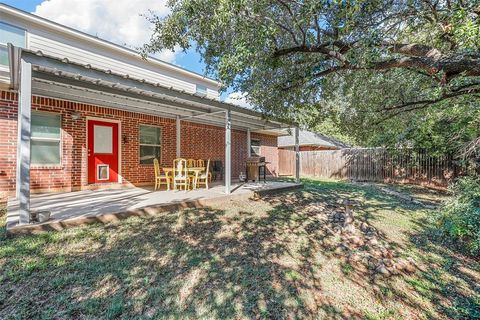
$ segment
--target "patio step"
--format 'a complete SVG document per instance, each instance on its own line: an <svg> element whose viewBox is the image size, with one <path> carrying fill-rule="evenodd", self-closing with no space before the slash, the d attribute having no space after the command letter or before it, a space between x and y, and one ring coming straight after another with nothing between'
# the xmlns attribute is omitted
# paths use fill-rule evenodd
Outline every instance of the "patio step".
<svg viewBox="0 0 480 320"><path fill-rule="evenodd" d="M53 219L43 223L28 224L20 225L10 218L16 214L14 202L10 203L7 212L7 235L10 236L26 234L35 234L50 231L58 231L87 224L100 223L105 224L114 222L134 216L141 217L150 217L163 212L171 212L188 208L201 208L224 203L234 200L247 201L253 198L260 198L264 196L281 192L285 192L303 188L303 184L289 183L282 183L282 184L266 186L262 188L242 190L242 192L234 193L228 195L222 194L212 197L200 199L188 200L150 205L140 208L131 209L93 215L82 215L61 219Z"/></svg>

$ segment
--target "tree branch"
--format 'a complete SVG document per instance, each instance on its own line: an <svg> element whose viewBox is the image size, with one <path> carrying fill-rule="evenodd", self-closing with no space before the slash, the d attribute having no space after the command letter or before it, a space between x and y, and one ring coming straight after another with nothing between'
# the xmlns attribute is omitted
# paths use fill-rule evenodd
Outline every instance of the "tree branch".
<svg viewBox="0 0 480 320"><path fill-rule="evenodd" d="M407 56L382 61L374 62L366 66L357 65L353 69L351 64L347 59L345 55L335 49L331 49L332 46L336 47L342 44L333 41L314 46L300 45L276 50L273 54L274 57L279 57L297 53L316 53L325 55L338 61L347 69L385 70L397 68L408 68L422 70L432 75L443 72L445 77L441 80L446 83L450 80L460 75L471 76L480 76L480 54L449 56L442 55L439 51L431 47L415 44L408 44L391 45L392 50Z"/></svg>
<svg viewBox="0 0 480 320"><path fill-rule="evenodd" d="M312 46L302 45L276 50L273 54L274 57L279 57L288 55L294 53L319 53L330 57L340 61L344 64L349 64L345 56L341 53L334 50L327 48L330 46L334 46L335 42L332 41L318 45Z"/></svg>
<svg viewBox="0 0 480 320"><path fill-rule="evenodd" d="M443 57L443 55L440 50L432 47L420 44L414 43L410 44L396 43L385 43L384 45L392 51L393 53L397 53L408 56L425 57L432 58L438 60Z"/></svg>
<svg viewBox="0 0 480 320"><path fill-rule="evenodd" d="M459 91L447 93L435 99L429 99L414 101L412 101L398 105L389 107L385 107L376 111L378 112L389 111L408 108L408 107L417 105L421 105L424 107L449 99L457 97L464 95L476 94L480 93L480 88L474 88L472 89L467 89Z"/></svg>

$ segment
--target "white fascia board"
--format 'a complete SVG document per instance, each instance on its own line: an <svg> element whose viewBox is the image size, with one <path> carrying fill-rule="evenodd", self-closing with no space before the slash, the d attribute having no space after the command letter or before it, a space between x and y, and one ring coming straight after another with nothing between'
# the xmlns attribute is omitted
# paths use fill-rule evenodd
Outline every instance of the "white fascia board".
<svg viewBox="0 0 480 320"><path fill-rule="evenodd" d="M101 39L80 31L74 29L34 15L14 8L4 4L0 3L0 13L5 12L19 19L42 26L67 35L87 41L93 45L95 45L110 49L118 52L122 52L130 56L134 55L141 59L138 52L105 40ZM158 65L170 71L176 72L193 78L197 80L203 81L215 86L220 90L223 87L219 81L205 77L199 74L182 68L177 66L149 56L146 60L151 63Z"/></svg>

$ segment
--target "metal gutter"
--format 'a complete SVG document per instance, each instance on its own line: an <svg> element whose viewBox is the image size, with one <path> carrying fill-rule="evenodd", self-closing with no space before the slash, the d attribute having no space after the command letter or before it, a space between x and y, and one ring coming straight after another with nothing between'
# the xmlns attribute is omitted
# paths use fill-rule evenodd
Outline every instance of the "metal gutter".
<svg viewBox="0 0 480 320"><path fill-rule="evenodd" d="M50 28L93 43L118 51L132 55L137 55L141 60L140 54L136 51L103 39L93 36L89 34L72 28L52 21L35 15L2 3L0 3L0 9L10 14L26 20L30 22L36 23L48 28ZM172 71L179 72L185 75L192 76L200 80L206 81L217 86L219 88L223 87L218 80L207 77L196 72L191 71L153 57L147 57L147 61L164 67Z"/></svg>

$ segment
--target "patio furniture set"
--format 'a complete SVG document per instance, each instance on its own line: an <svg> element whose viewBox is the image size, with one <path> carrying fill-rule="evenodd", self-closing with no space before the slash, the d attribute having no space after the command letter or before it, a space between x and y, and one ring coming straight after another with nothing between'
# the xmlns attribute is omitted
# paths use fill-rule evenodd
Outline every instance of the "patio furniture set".
<svg viewBox="0 0 480 320"><path fill-rule="evenodd" d="M173 167L161 167L158 160L154 158L155 184L155 190L159 189L164 183L169 191L171 186L175 191L183 188L183 190L195 190L201 185L205 185L206 189L210 188L208 183L212 181L212 174L210 171L210 158L206 161L202 159L190 159L178 158L173 161Z"/></svg>

